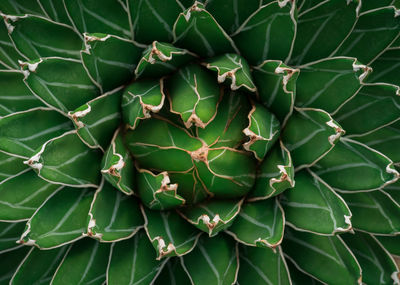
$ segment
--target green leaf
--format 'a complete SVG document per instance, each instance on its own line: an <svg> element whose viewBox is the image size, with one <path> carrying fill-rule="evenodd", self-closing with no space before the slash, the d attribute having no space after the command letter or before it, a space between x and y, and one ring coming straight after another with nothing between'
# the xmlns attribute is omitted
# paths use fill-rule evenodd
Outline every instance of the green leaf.
<svg viewBox="0 0 400 285"><path fill-rule="evenodd" d="M31 60L43 57L57 56L77 59L80 58L80 52L82 45L81 39L73 29L63 24L48 20L44 18L30 15L25 15L23 16L4 16L4 20L6 21L11 39L15 45L17 50L27 58Z"/></svg>
<svg viewBox="0 0 400 285"><path fill-rule="evenodd" d="M0 89L2 93L0 96L0 117L8 115L13 113L22 111L34 108L43 106L43 103L38 100L26 86L23 81L24 75L19 71L12 71L0 70ZM0 57L1 55L1 46L0 48Z"/></svg>
<svg viewBox="0 0 400 285"><path fill-rule="evenodd" d="M333 120L331 116L326 112L320 109L304 108L296 108L296 110L289 119L282 134L282 140L292 156L296 169L312 166L330 152L335 146L344 132L341 126Z"/></svg>
<svg viewBox="0 0 400 285"><path fill-rule="evenodd" d="M36 248L32 248L23 260L19 266L11 279L10 284L15 284L15 285L50 283L51 280L56 270L58 265L61 261L67 250L68 246L64 246L59 248L50 250L40 250Z"/></svg>
<svg viewBox="0 0 400 285"><path fill-rule="evenodd" d="M1 118L0 123L0 151L4 152L10 155L17 156L23 158L28 158L33 155L38 148L48 140L62 134L67 131L71 130L71 122L66 118L57 112L45 107L38 107L36 108L11 114ZM33 121L35 125L31 125Z"/></svg>
<svg viewBox="0 0 400 285"><path fill-rule="evenodd" d="M28 14L26 13L37 15L43 15L43 12L38 2L34 1L16 0L3 0L0 5L0 9L3 13L10 14Z"/></svg>
<svg viewBox="0 0 400 285"><path fill-rule="evenodd" d="M80 34L87 33L98 33L98 32L120 36L128 38L132 36L128 19L127 9L113 0L104 0L100 2L93 0L79 0L75 1L63 1L69 18L74 28L78 30Z"/></svg>
<svg viewBox="0 0 400 285"><path fill-rule="evenodd" d="M249 125L242 132L247 136L249 140L242 145L244 149L253 153L257 160L262 161L266 155L268 151L272 148L274 144L279 137L280 133L280 124L276 117L266 109L263 105L256 103L253 107L248 116Z"/></svg>
<svg viewBox="0 0 400 285"><path fill-rule="evenodd" d="M117 36L104 34L94 33L96 34L84 34L85 48L81 53L82 61L89 75L93 81L99 88L103 92L109 91L130 81L133 76L134 70L139 59L143 49L139 47L131 41Z"/></svg>
<svg viewBox="0 0 400 285"><path fill-rule="evenodd" d="M196 55L185 49L178 48L168 43L153 41L151 45L144 51L142 57L137 66L135 70L136 79L142 77L147 78L151 77L156 78L166 75L174 71L178 68L187 63L196 57Z"/></svg>
<svg viewBox="0 0 400 285"><path fill-rule="evenodd" d="M139 231L133 238L118 242L112 244L108 268L107 271L107 284L113 285L128 284L151 284L168 260L167 258L162 261L157 261L152 253L153 251L152 246L143 230Z"/></svg>
<svg viewBox="0 0 400 285"><path fill-rule="evenodd" d="M165 210L175 208L181 206L185 203L185 199L178 195L177 192L178 184L174 183L172 184L169 176L167 172L162 172L158 174L155 174L147 170L142 169L138 171L137 178L137 185L138 193L142 201L145 205L147 207L154 210Z"/></svg>
<svg viewBox="0 0 400 285"><path fill-rule="evenodd" d="M289 272L280 246L276 249L260 248L256 248L243 245L240 245L239 250L240 265L238 277L238 284L270 285L277 284L281 285L288 284L292 284Z"/></svg>
<svg viewBox="0 0 400 285"><path fill-rule="evenodd" d="M144 221L141 213L139 204L137 199L131 196L127 196L114 188L106 182L102 182L102 183L94 195L94 197L90 207L87 228L88 235L104 242L118 241L132 237L143 225Z"/></svg>
<svg viewBox="0 0 400 285"><path fill-rule="evenodd" d="M91 148L99 148L103 151L108 147L115 130L120 125L120 109L122 90L120 89L116 89L100 96L88 102L84 105L71 112L68 112L68 116L72 119L76 127L78 136L82 139L83 142Z"/></svg>
<svg viewBox="0 0 400 285"><path fill-rule="evenodd" d="M281 61L266 60L258 66L254 67L252 74L258 90L258 98L261 103L272 111L276 117L280 120L281 124L285 125L287 120L293 112L293 108L296 95L296 83L300 70L291 68L286 65Z"/></svg>
<svg viewBox="0 0 400 285"><path fill-rule="evenodd" d="M193 124L204 129L212 120L215 116L217 111L217 107L221 94L219 86L211 74L206 71L207 70L195 64L191 64L181 69L168 80L168 88L171 104L171 112L179 114L185 124L186 128L190 128Z"/></svg>
<svg viewBox="0 0 400 285"><path fill-rule="evenodd" d="M151 113L158 113L163 106L165 98L164 89L164 83L163 79L148 79L146 80L136 81L125 88L122 98L122 109L124 121L126 122L131 129L135 129L141 120L147 119L151 117Z"/></svg>
<svg viewBox="0 0 400 285"><path fill-rule="evenodd" d="M205 284L218 284L223 285L234 284L236 281L239 268L238 251L237 245L233 240L221 235L211 238L204 235L200 238L198 243L194 250L182 258L182 264L190 279L192 284L196 285Z"/></svg>
<svg viewBox="0 0 400 285"><path fill-rule="evenodd" d="M101 163L102 167L101 172L103 177L112 185L116 188L123 192L124 194L131 195L134 193L135 185L135 174L134 162L124 144L122 135L119 128L115 132L110 144L104 155Z"/></svg>
<svg viewBox="0 0 400 285"><path fill-rule="evenodd" d="M201 233L194 227L190 225L174 211L153 211L146 208L142 207L143 216L145 217L145 226L146 232L157 254L157 260L170 256L181 256L187 254L195 248Z"/></svg>
<svg viewBox="0 0 400 285"><path fill-rule="evenodd" d="M15 272L16 268L18 268L18 266L23 260L27 254L30 249L31 248L23 246L11 251L8 251L0 254L0 284L3 285L7 285Z"/></svg>
<svg viewBox="0 0 400 285"><path fill-rule="evenodd" d="M393 5L388 7L382 7L369 11L361 13L351 31L338 46L334 53L336 55L343 55L355 57L362 62L367 64L390 45L395 40L399 33L400 24L400 20L398 17L398 11ZM369 44L371 43L376 43L373 45Z"/></svg>
<svg viewBox="0 0 400 285"><path fill-rule="evenodd" d="M285 238L282 244L283 250L287 256L295 265L300 270L322 282L329 284L355 284L361 283L361 269L354 255L339 236L324 236L303 232L296 231L286 226ZM321 270L321 268L329 268L329 270Z"/></svg>
<svg viewBox="0 0 400 285"><path fill-rule="evenodd" d="M73 110L90 100L98 96L98 89L92 82L88 76L80 61L72 59L63 59L54 57L52 58L43 58L38 61L29 63L23 63L23 71L25 75L24 81L33 93L44 101L48 105L64 113Z"/></svg>
<svg viewBox="0 0 400 285"><path fill-rule="evenodd" d="M37 210L27 223L25 231L21 236L20 243L30 245L34 245L41 249L49 249L61 246L75 241L85 236L87 227L86 221L93 195L93 191L87 189L66 188L57 192L53 195L40 207Z"/></svg>
<svg viewBox="0 0 400 285"><path fill-rule="evenodd" d="M397 274L399 273L395 262L390 255L374 237L368 234L358 232L355 234L345 234L341 236L350 249L354 254L360 264L362 271L362 276L364 284L396 284L399 280Z"/></svg>
<svg viewBox="0 0 400 285"><path fill-rule="evenodd" d="M181 173L168 173L169 176L174 183L178 185L177 192L179 195L185 199L185 204L188 205L200 203L202 201L208 196L208 194L198 177L196 169L190 170L192 171Z"/></svg>
<svg viewBox="0 0 400 285"><path fill-rule="evenodd" d="M400 233L400 205L393 200L389 195L382 191L381 190L362 193L340 194L346 202L353 214L352 221L353 227L356 229L380 235L392 235ZM368 219L364 218L368 216Z"/></svg>
<svg viewBox="0 0 400 285"><path fill-rule="evenodd" d="M397 236L375 236L375 237L379 242L390 254L400 256L400 249L398 245L400 241L400 235L395 235Z"/></svg>
<svg viewBox="0 0 400 285"><path fill-rule="evenodd" d="M372 62L371 66L373 70L367 81L370 82L384 82L400 86L400 78L399 74L398 69L400 65L400 47L388 48L384 53L379 55L379 57Z"/></svg>
<svg viewBox="0 0 400 285"><path fill-rule="evenodd" d="M275 198L247 203L243 205L239 214L232 225L227 231L230 234L238 241L248 246L267 247L271 247L273 248L280 244L282 240L284 231L284 221L285 223L284 213L281 207Z"/></svg>
<svg viewBox="0 0 400 285"><path fill-rule="evenodd" d="M295 4L290 1L275 1L259 7L236 31L232 36L235 43L238 47L242 55L247 59L250 64L254 65L261 64L264 60L269 59L278 60L290 57L293 42L296 32L296 27Z"/></svg>
<svg viewBox="0 0 400 285"><path fill-rule="evenodd" d="M214 58L208 59L205 62L207 68L217 73L217 78L219 83L223 83L227 79L229 79L231 89L234 90L242 89L254 92L257 90L255 85L252 79L249 66L246 59L236 54L223 54L225 55L218 56Z"/></svg>
<svg viewBox="0 0 400 285"><path fill-rule="evenodd" d="M341 57L324 59L301 66L301 72L296 82L296 106L302 107L319 108L331 113L338 109L346 102L355 96L362 85L364 80L371 71L371 68L361 64L355 58Z"/></svg>
<svg viewBox="0 0 400 285"><path fill-rule="evenodd" d="M394 169L393 162L388 158L375 150L353 140L342 138L331 151L314 165L313 171L335 190L342 192L369 191L379 189L397 180L400 174Z"/></svg>
<svg viewBox="0 0 400 285"><path fill-rule="evenodd" d="M400 179L394 183L386 186L383 190L383 191L391 197L396 203L400 205Z"/></svg>
<svg viewBox="0 0 400 285"><path fill-rule="evenodd" d="M47 15L47 17L56 22L67 24L67 25L71 26L71 23L68 17L63 1L57 0L59 1L47 0L41 0L37 1L38 5L40 2L40 7L43 12ZM26 5L26 0L24 4Z"/></svg>
<svg viewBox="0 0 400 285"><path fill-rule="evenodd" d="M17 176L21 174L25 171L27 167L23 164L23 159L14 156L10 156L2 152L0 152L0 184L4 182L9 179L13 179L14 176Z"/></svg>
<svg viewBox="0 0 400 285"><path fill-rule="evenodd" d="M28 160L23 162L37 171L39 176L43 179L52 183L66 185L74 187L97 187L100 180L100 170L101 154L99 150L89 148L77 137L76 131L72 131L51 139L44 143L38 151Z"/></svg>
<svg viewBox="0 0 400 285"><path fill-rule="evenodd" d="M293 189L284 192L281 197L280 201L283 207L285 213L286 223L290 225L298 230L325 235L333 235L339 232L347 231L351 230L351 218L352 214L349 209L344 200L331 188L311 172L304 170L296 173L296 184Z"/></svg>
<svg viewBox="0 0 400 285"><path fill-rule="evenodd" d="M84 239L73 244L69 249L57 269L50 283L56 285L61 284L103 284L106 280L106 271L110 249L110 245L102 243L89 239Z"/></svg>
<svg viewBox="0 0 400 285"><path fill-rule="evenodd" d="M0 67L12 70L19 70L20 68L18 61L24 59L18 52L16 49L9 36L8 29L8 28L5 22L1 21L0 22ZM4 11L2 7L0 7L0 10ZM2 1L0 5L4 3L4 1Z"/></svg>
<svg viewBox="0 0 400 285"><path fill-rule="evenodd" d="M6 252L9 252L14 250L21 246L16 243L19 239L21 232L23 232L25 226L25 222L18 222L14 223L0 222L0 256ZM1 276L0 278L0 283L1 281Z"/></svg>
<svg viewBox="0 0 400 285"><path fill-rule="evenodd" d="M389 6L391 5L396 7L399 4L398 1L388 0L382 0L377 2L371 1L366 1L363 3L362 3L360 11L363 12L364 12L380 8L383 6Z"/></svg>
<svg viewBox="0 0 400 285"><path fill-rule="evenodd" d="M190 280L183 268L179 257L174 257L176 258L170 258L159 275L158 275L156 280L154 284L157 285L187 285L191 284Z"/></svg>
<svg viewBox="0 0 400 285"><path fill-rule="evenodd" d="M394 85L384 84L373 84L371 85L364 85L355 97L347 103L334 114L334 118L341 124L346 131L349 137L355 137L366 134L400 120L400 87Z"/></svg>
<svg viewBox="0 0 400 285"><path fill-rule="evenodd" d="M55 184L51 184L40 178L37 175L33 170L27 168L27 169L7 180L0 183L0 220L7 221L27 220L32 216L38 207L57 191L63 187Z"/></svg>
<svg viewBox="0 0 400 285"><path fill-rule="evenodd" d="M298 268L289 260L287 260L287 263L290 274L290 277L293 285L301 285L305 284L314 285L318 285L325 284L315 279L307 273L303 271Z"/></svg>
<svg viewBox="0 0 400 285"><path fill-rule="evenodd" d="M209 234L210 237L215 236L219 232L226 229L230 227L241 210L241 206L243 202L243 199L239 200L211 200L180 210L179 211L184 218L190 223L199 229Z"/></svg>
<svg viewBox="0 0 400 285"><path fill-rule="evenodd" d="M204 7L202 3L195 1L194 5L182 13L180 13L173 27L174 43L177 45L188 49L203 57L210 57L225 53L229 53L231 52L239 54L239 52L231 38L227 34L208 11Z"/></svg>

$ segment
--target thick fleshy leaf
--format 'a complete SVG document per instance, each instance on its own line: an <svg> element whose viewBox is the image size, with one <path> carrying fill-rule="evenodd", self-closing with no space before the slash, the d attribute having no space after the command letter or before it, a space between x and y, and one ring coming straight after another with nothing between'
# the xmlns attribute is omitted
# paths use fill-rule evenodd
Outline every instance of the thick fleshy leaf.
<svg viewBox="0 0 400 285"><path fill-rule="evenodd" d="M279 137L280 133L280 124L276 117L270 112L261 104L255 104L250 112L248 116L248 120L249 124L243 131L249 140L243 144L243 148L248 151L253 152L254 156L260 161L262 161L266 155L268 151L272 148L274 144Z"/></svg>
<svg viewBox="0 0 400 285"><path fill-rule="evenodd" d="M122 109L124 121L126 122L131 129L135 129L140 122L140 120L147 119L151 117L151 113L156 113L160 111L164 104L165 97L164 90L164 83L163 79L146 79L148 80L136 81L134 82L124 89L124 92L122 98Z"/></svg>
<svg viewBox="0 0 400 285"><path fill-rule="evenodd" d="M134 70L139 59L143 49L139 47L131 41L112 35L101 34L95 33L97 34L84 34L85 48L81 53L83 63L93 81L100 89L103 92L109 91L130 81L133 76Z"/></svg>
<svg viewBox="0 0 400 285"><path fill-rule="evenodd" d="M43 103L38 100L27 87L23 82L24 76L22 72L18 71L10 71L2 70L0 73L0 88L1 92L0 97L0 117L10 114L30 109L37 107L43 106ZM1 54L1 47L0 49L0 56Z"/></svg>
<svg viewBox="0 0 400 285"><path fill-rule="evenodd" d="M211 74L201 67L193 64L186 67L180 70L168 80L168 87L171 104L171 112L179 114L185 124L186 128L190 128L193 124L204 129L216 115L218 102L221 95L218 84Z"/></svg>
<svg viewBox="0 0 400 285"><path fill-rule="evenodd" d="M54 137L58 136L71 129L71 122L59 113L48 108L40 107L11 114L0 119L0 151L4 152L11 155L26 158L32 156L39 147L48 140ZM32 121L35 124L32 126Z"/></svg>
<svg viewBox="0 0 400 285"><path fill-rule="evenodd" d="M40 2L40 7L42 12L44 12L46 16L56 22L63 23L68 25L71 26L71 23L68 17L63 1L43 0L38 0L38 5ZM23 4L26 5L26 2Z"/></svg>
<svg viewBox="0 0 400 285"><path fill-rule="evenodd" d="M255 65L260 64L265 60L269 59L278 60L284 60L290 56L292 49L292 43L296 33L295 4L291 1L274 1L265 5L261 6L240 26L232 36L242 55L247 59L250 64Z"/></svg>
<svg viewBox="0 0 400 285"><path fill-rule="evenodd" d="M75 243L71 246L58 267L50 283L55 285L62 284L88 284L99 285L104 284L106 277L106 272L110 248L109 244L100 243L91 239L84 239Z"/></svg>
<svg viewBox="0 0 400 285"><path fill-rule="evenodd" d="M75 130L64 134L58 137L53 138L44 143L38 151L28 160L23 162L37 171L39 176L47 181L58 184L67 185L74 187L97 187L101 177L100 173L101 151L96 149L91 149L84 144L78 137Z"/></svg>
<svg viewBox="0 0 400 285"><path fill-rule="evenodd" d="M266 199L272 196L276 196L289 188L291 188L295 185L294 174L294 168L290 153L281 141L279 141L279 146L277 143L275 146L261 164L258 170L256 178L255 187L252 189L247 197L247 200L252 201Z"/></svg>
<svg viewBox="0 0 400 285"><path fill-rule="evenodd" d="M189 278L183 268L179 257L174 257L176 258L170 258L159 275L158 275L156 280L154 284L157 285L190 285L191 283Z"/></svg>
<svg viewBox="0 0 400 285"><path fill-rule="evenodd" d="M369 11L360 14L358 19L351 31L338 46L334 53L336 55L343 55L355 57L363 63L367 64L386 48L395 40L399 33L400 24L400 20L398 17L398 11L393 5L388 7L382 7ZM371 45L372 42L376 44Z"/></svg>
<svg viewBox="0 0 400 285"><path fill-rule="evenodd" d="M113 0L105 0L100 2L95 0L78 0L76 1L63 1L66 10L74 28L78 30L81 34L85 33L102 33L111 34L119 36L130 37L132 36L130 30L127 11L123 6Z"/></svg>
<svg viewBox="0 0 400 285"><path fill-rule="evenodd" d="M275 198L253 202L244 204L240 212L232 225L227 231L238 241L248 246L267 247L275 247L281 243L283 236L285 219L283 210Z"/></svg>
<svg viewBox="0 0 400 285"><path fill-rule="evenodd" d="M289 64L298 65L328 57L339 45L351 30L356 20L358 3L355 1L332 0L334 1L305 1L301 4L298 16L296 38L292 56ZM363 1L363 7L365 2L372 2L370 1ZM340 28L337 27L340 22Z"/></svg>
<svg viewBox="0 0 400 285"><path fill-rule="evenodd" d="M282 140L292 156L294 163L297 169L311 166L316 163L333 149L341 136L345 133L339 124L336 123L328 113L320 109L302 108L296 108L296 111L289 119L282 134Z"/></svg>
<svg viewBox="0 0 400 285"><path fill-rule="evenodd" d="M234 220L240 212L243 199L239 200L212 200L186 208L183 208L180 212L187 221L195 226L201 230L209 234L210 237L215 235L222 230L224 230L231 226Z"/></svg>
<svg viewBox="0 0 400 285"><path fill-rule="evenodd" d="M314 285L319 285L326 284L319 281L303 271L303 272L299 269L289 260L287 260L287 263L290 274L290 277L293 285L301 285L305 284Z"/></svg>
<svg viewBox="0 0 400 285"><path fill-rule="evenodd" d="M178 185L177 191L178 195L185 199L185 204L196 204L201 202L207 197L209 193L207 193L198 177L195 169L191 170L192 171L181 173L168 173L171 179L174 183Z"/></svg>
<svg viewBox="0 0 400 285"><path fill-rule="evenodd" d="M400 179L394 183L387 186L382 190L389 195L396 203L400 205Z"/></svg>
<svg viewBox="0 0 400 285"><path fill-rule="evenodd" d="M388 49L375 60L373 62L371 65L373 71L368 78L368 82L384 82L400 86L400 78L399 74L398 69L400 65L400 47L394 47L389 49Z"/></svg>
<svg viewBox="0 0 400 285"><path fill-rule="evenodd" d="M194 227L188 223L174 211L153 211L143 207L142 209L145 220L145 226L146 232L157 254L157 261L168 256L181 256L186 254L193 250L196 245L201 233Z"/></svg>
<svg viewBox="0 0 400 285"><path fill-rule="evenodd" d="M392 183L398 179L399 174L395 169L391 160L379 152L353 140L342 138L331 151L314 165L313 171L335 190L342 192L366 191L378 189Z"/></svg>
<svg viewBox="0 0 400 285"><path fill-rule="evenodd" d="M368 234L358 232L355 234L345 234L341 236L350 249L354 254L361 266L363 275L362 274L362 279L365 284L394 284L399 282L397 274L399 273L395 262L390 255L374 237Z"/></svg>
<svg viewBox="0 0 400 285"><path fill-rule="evenodd" d="M301 107L319 108L331 113L338 109L344 103L356 95L363 82L365 77L371 72L370 68L359 63L356 58L340 57L324 59L301 66L301 72L296 82L296 100L295 105Z"/></svg>
<svg viewBox="0 0 400 285"><path fill-rule="evenodd" d="M134 163L129 153L124 144L122 136L119 129L115 132L110 145L103 157L101 165L103 166L101 172L104 178L112 185L116 188L123 192L124 194L131 195L134 193L135 181L135 172Z"/></svg>
<svg viewBox="0 0 400 285"><path fill-rule="evenodd" d="M349 136L357 136L368 133L400 120L400 87L394 85L384 84L374 84L370 85L364 85L355 97L344 105L333 117L343 126Z"/></svg>
<svg viewBox="0 0 400 285"><path fill-rule="evenodd" d="M139 231L133 238L118 242L112 244L108 268L107 271L107 284L113 285L128 284L151 284L162 269L168 258L158 262L152 254L153 248L144 231Z"/></svg>
<svg viewBox="0 0 400 285"><path fill-rule="evenodd" d="M99 148L103 150L107 148L109 145L115 129L120 125L120 109L122 90L120 89L116 89L100 96L88 102L84 105L67 114L73 121L76 127L78 136L82 139L83 142L91 148Z"/></svg>
<svg viewBox="0 0 400 285"><path fill-rule="evenodd" d="M114 188L106 182L103 182L94 195L94 197L89 212L89 216L87 228L88 235L105 242L118 241L129 238L135 234L143 225L144 221L141 214L139 204L137 199L131 196L127 196Z"/></svg>
<svg viewBox="0 0 400 285"><path fill-rule="evenodd" d="M21 233L24 230L25 224L24 222L12 223L0 222L0 256L6 252L11 251L21 246L15 243L18 241ZM0 278L0 285L1 283L1 276Z"/></svg>
<svg viewBox="0 0 400 285"><path fill-rule="evenodd" d="M11 279L16 269L20 263L21 263L28 253L30 248L28 247L23 246L11 251L5 252L0 254L0 284L3 285L7 285Z"/></svg>
<svg viewBox="0 0 400 285"><path fill-rule="evenodd" d="M236 282L239 265L237 244L232 240L221 234L212 238L204 235L200 238L198 243L194 250L182 258L182 264L193 285L210 284L217 284L224 285L233 284Z"/></svg>
<svg viewBox="0 0 400 285"><path fill-rule="evenodd" d="M351 221L350 219L352 215L344 200L331 188L311 172L304 170L296 173L296 184L293 189L284 192L281 197L280 201L283 207L285 213L286 223L299 230L314 233L326 235L333 235L338 232L348 231L351 230Z"/></svg>
<svg viewBox="0 0 400 285"><path fill-rule="evenodd" d="M98 95L98 88L92 83L80 61L72 59L65 59L53 57L40 59L39 61L23 64L23 71L25 75L25 82L32 92L48 105L62 112L66 113L77 108Z"/></svg>
<svg viewBox="0 0 400 285"><path fill-rule="evenodd" d="M389 252L393 255L400 256L400 249L398 245L400 244L400 235L395 235L397 236L375 236L381 245Z"/></svg>
<svg viewBox="0 0 400 285"><path fill-rule="evenodd" d="M31 217L39 206L50 196L51 196L63 186L51 184L40 178L37 175L33 170L28 168L12 178L0 183L0 220L7 221L27 220Z"/></svg>
<svg viewBox="0 0 400 285"><path fill-rule="evenodd" d="M5 1L1 1L0 8L0 9L3 13L10 14L28 14L26 13L37 15L43 15L43 12L41 8L39 3L36 1L31 2L31 1L27 2L24 0L3 0Z"/></svg>
<svg viewBox="0 0 400 285"><path fill-rule="evenodd" d="M162 42L154 41L143 53L142 57L137 66L135 70L136 78L144 77L145 78L151 77L156 78L166 75L174 71L181 66L187 63L196 57L188 50L175 47L171 44Z"/></svg>
<svg viewBox="0 0 400 285"><path fill-rule="evenodd" d="M291 68L286 65L281 61L275 61L267 60L255 67L252 74L257 87L259 100L268 108L273 111L274 115L279 119L282 125L284 125L289 117L292 113L296 94L296 83L300 70Z"/></svg>
<svg viewBox="0 0 400 285"><path fill-rule="evenodd" d="M20 285L37 283L38 284L46 283L50 283L51 280L56 270L58 265L61 261L67 250L68 246L64 246L56 249L48 250L40 250L36 248L32 248L23 260L19 266L11 279L10 284Z"/></svg>
<svg viewBox="0 0 400 285"><path fill-rule="evenodd" d="M354 228L360 230L380 235L391 235L400 233L400 205L395 202L389 195L380 190L378 191L374 191L363 193L340 194L346 202L353 214L352 221ZM368 219L364 218L368 216Z"/></svg>
<svg viewBox="0 0 400 285"><path fill-rule="evenodd" d="M173 27L174 39L174 43L190 50L203 57L210 57L229 52L240 53L232 40L212 16L204 7L204 5L196 0L192 7L191 7L184 12L180 13Z"/></svg>
<svg viewBox="0 0 400 285"><path fill-rule="evenodd" d="M16 50L13 43L12 43L8 33L8 30L6 24L2 21L0 21L0 66L3 68L14 70L19 70L20 66L19 68L18 60L22 60L23 58Z"/></svg>
<svg viewBox="0 0 400 285"><path fill-rule="evenodd" d="M233 90L241 89L248 90L254 92L257 90L251 75L249 66L246 60L242 57L236 54L225 54L214 58L208 59L205 62L207 68L213 71L217 72L217 78L219 83L223 83L227 79L229 79L230 87Z"/></svg>
<svg viewBox="0 0 400 285"><path fill-rule="evenodd" d="M14 176L18 176L24 172L25 172L26 168L28 168L24 164L22 159L18 157L12 156L10 156L2 152L0 152L0 183L4 182L6 180L13 179Z"/></svg>
<svg viewBox="0 0 400 285"><path fill-rule="evenodd" d="M82 44L80 37L68 26L39 17L30 15L25 15L23 16L4 16L4 20L6 21L11 39L15 45L17 50L27 58L31 60L43 57L57 56L78 59L80 56L80 51Z"/></svg>
<svg viewBox="0 0 400 285"><path fill-rule="evenodd" d="M281 285L292 284L287 266L280 246L276 249L256 248L243 245L240 245L239 250L240 265L238 279L239 284L269 285L276 284Z"/></svg>
<svg viewBox="0 0 400 285"><path fill-rule="evenodd" d="M65 188L59 191L49 198L35 213L27 223L25 231L21 236L20 243L30 245L34 245L42 249L47 249L59 247L65 244L70 243L85 236L87 228L86 221L92 199L94 194L92 190L71 188Z"/></svg>
<svg viewBox="0 0 400 285"><path fill-rule="evenodd" d="M137 176L137 185L138 193L142 201L145 205L147 207L154 210L165 210L175 208L181 206L185 203L185 199L177 194L177 188L180 186L176 183L172 183L169 176L167 172L163 172L156 174L146 170L139 170Z"/></svg>
<svg viewBox="0 0 400 285"><path fill-rule="evenodd" d="M296 231L287 226L285 233L285 238L282 244L283 250L288 258L302 271L327 284L354 284L361 283L361 269L355 257L339 236L324 236L303 232ZM321 268L329 268L329 270L321 270Z"/></svg>

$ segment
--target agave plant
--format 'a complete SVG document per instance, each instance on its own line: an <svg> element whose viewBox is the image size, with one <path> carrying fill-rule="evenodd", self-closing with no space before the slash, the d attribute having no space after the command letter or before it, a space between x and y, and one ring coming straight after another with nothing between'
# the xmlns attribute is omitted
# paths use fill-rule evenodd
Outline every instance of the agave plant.
<svg viewBox="0 0 400 285"><path fill-rule="evenodd" d="M0 9L4 22L0 26L0 233L0 284L268 284L399 284L398 269L395 260L400 254L400 152L400 1L344 0L276 0L117 0L1 0Z"/></svg>

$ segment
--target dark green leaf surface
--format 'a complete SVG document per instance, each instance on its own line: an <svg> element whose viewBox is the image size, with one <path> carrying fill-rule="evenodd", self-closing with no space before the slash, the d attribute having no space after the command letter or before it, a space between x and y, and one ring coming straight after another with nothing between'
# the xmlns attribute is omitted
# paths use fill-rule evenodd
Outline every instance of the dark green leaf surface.
<svg viewBox="0 0 400 285"><path fill-rule="evenodd" d="M2 152L0 152L0 183L2 183L6 180L11 179L15 176L17 176L21 174L26 171L27 166L23 164L23 159L14 156L10 156Z"/></svg>
<svg viewBox="0 0 400 285"><path fill-rule="evenodd" d="M157 285L187 285L191 284L190 280L188 276L184 270L181 264L181 261L179 257L174 257L176 258L170 258L159 275L158 276L154 284Z"/></svg>
<svg viewBox="0 0 400 285"><path fill-rule="evenodd" d="M304 285L302 284L317 285L324 284L303 271L302 271L295 266L290 260L287 260L287 263L290 274L290 277L293 285Z"/></svg>
<svg viewBox="0 0 400 285"><path fill-rule="evenodd" d="M393 255L400 256L400 249L398 245L400 242L400 235L396 235L398 236L375 236L381 245L389 252Z"/></svg>
<svg viewBox="0 0 400 285"><path fill-rule="evenodd" d="M15 272L16 269L26 256L27 255L29 251L29 247L20 247L20 248L0 254L0 284L3 285L7 285L13 276Z"/></svg>
<svg viewBox="0 0 400 285"><path fill-rule="evenodd" d="M9 69L18 70L19 68L18 59L22 60L24 59L15 49L14 45L9 37L8 30L6 25L4 22L0 22L0 65L2 68ZM4 3L4 1L0 4Z"/></svg>
<svg viewBox="0 0 400 285"><path fill-rule="evenodd" d="M24 222L10 223L4 222L0 222L0 256L6 252L9 252L21 246L16 243L16 241L18 241L21 233L24 230L25 224Z"/></svg>
<svg viewBox="0 0 400 285"><path fill-rule="evenodd" d="M371 66L373 70L372 74L368 78L368 82L384 82L397 85L400 85L399 72L398 72L400 65L400 47L394 47L389 49L388 49L375 60L372 62Z"/></svg>

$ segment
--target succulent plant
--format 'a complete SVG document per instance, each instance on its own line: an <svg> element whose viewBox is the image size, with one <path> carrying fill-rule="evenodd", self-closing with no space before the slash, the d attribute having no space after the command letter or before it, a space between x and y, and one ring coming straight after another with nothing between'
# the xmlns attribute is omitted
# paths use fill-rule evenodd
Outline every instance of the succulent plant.
<svg viewBox="0 0 400 285"><path fill-rule="evenodd" d="M395 259L400 256L400 26L400 1L344 0L208 0L204 1L182 0L1 0L0 13L4 20L0 30L0 284L252 284L400 284Z"/></svg>

